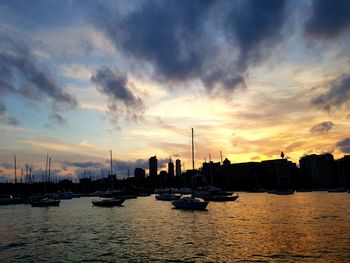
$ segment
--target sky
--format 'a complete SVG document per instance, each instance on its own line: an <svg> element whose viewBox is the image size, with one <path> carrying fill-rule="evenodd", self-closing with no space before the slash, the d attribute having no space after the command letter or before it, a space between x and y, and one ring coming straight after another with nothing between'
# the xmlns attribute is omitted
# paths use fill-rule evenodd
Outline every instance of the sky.
<svg viewBox="0 0 350 263"><path fill-rule="evenodd" d="M194 128L196 167L206 160L220 161L220 153L234 163L280 158L281 151L296 164L303 155L331 152L337 159L350 152L350 1L344 0L291 1L275 0L214 1L209 0L111 1L38 0L34 1L2 0L0 6L0 176L14 178L13 156L16 155L18 172L28 164L38 179L44 173L47 153L52 159L52 174L64 178L84 175L84 171L94 177L109 170L109 151L113 150L113 167L119 177L124 177L136 167L148 168L148 158L154 155L158 157L160 169L165 168L169 158L182 160L183 169L190 168L191 148L191 128Z"/></svg>

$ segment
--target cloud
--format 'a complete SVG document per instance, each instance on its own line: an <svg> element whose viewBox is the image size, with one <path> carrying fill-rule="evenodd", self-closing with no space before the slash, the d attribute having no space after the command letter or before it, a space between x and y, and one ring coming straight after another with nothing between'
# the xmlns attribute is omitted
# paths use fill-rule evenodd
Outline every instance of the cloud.
<svg viewBox="0 0 350 263"><path fill-rule="evenodd" d="M67 120L59 114L54 112L50 116L50 121L48 125L50 126L51 125L57 125L62 126L67 124Z"/></svg>
<svg viewBox="0 0 350 263"><path fill-rule="evenodd" d="M4 163L0 163L0 167L2 167L6 169L13 169L14 168L14 164L8 163L2 162Z"/></svg>
<svg viewBox="0 0 350 263"><path fill-rule="evenodd" d="M281 30L286 19L285 6L286 1L276 0L265 1L253 0L248 1L243 1L239 3L238 8L233 8L230 12L226 20L226 25L227 33L231 32L235 33L232 36L234 43L237 43L241 52L238 61L238 68L243 71L251 63L259 62L264 56L263 54L277 43L281 36Z"/></svg>
<svg viewBox="0 0 350 263"><path fill-rule="evenodd" d="M168 1L147 1L124 12L119 11L108 6L100 7L100 14L95 22L97 26L104 30L118 50L123 52L126 56L137 60L137 67L152 67L154 79L176 83L191 80L200 80L205 87L210 90L221 87L221 91L231 92L239 87L245 87L244 75L248 66L252 63L260 62L271 49L279 39L280 33L285 21L284 11L285 1L259 1L255 0L238 2L208 1Z"/></svg>
<svg viewBox="0 0 350 263"><path fill-rule="evenodd" d="M342 140L338 142L337 142L336 146L340 148L343 153L350 153L350 138L346 138Z"/></svg>
<svg viewBox="0 0 350 263"><path fill-rule="evenodd" d="M334 125L333 122L329 121L325 121L327 122L322 122L314 126L310 129L310 133L315 134L324 134L331 130L332 129Z"/></svg>
<svg viewBox="0 0 350 263"><path fill-rule="evenodd" d="M15 41L4 34L0 34L0 94L3 96L10 94L24 98L33 101L37 101L48 100L54 110L68 107L73 108L77 106L77 100L72 96L62 90L55 81L49 72L38 65L33 55L29 49L25 44ZM16 119L12 117L8 117L9 122L12 124L16 123Z"/></svg>
<svg viewBox="0 0 350 263"><path fill-rule="evenodd" d="M125 115L129 120L136 120L143 114L144 108L144 104L141 98L135 95L131 89L132 83L128 82L127 75L117 70L106 67L100 69L91 77L91 81L97 85L100 92L108 96L110 103L108 107L110 111L116 113L116 119L121 114Z"/></svg>
<svg viewBox="0 0 350 263"><path fill-rule="evenodd" d="M328 83L326 92L316 97L311 100L311 104L318 107L322 108L323 110L330 111L332 107L336 108L341 106L349 101L350 97L350 75L341 75L336 79Z"/></svg>
<svg viewBox="0 0 350 263"><path fill-rule="evenodd" d="M313 0L312 3L312 13L306 23L305 27L305 31L306 35L314 38L321 39L332 39L338 36L346 30L350 28L350 2L346 0Z"/></svg>
<svg viewBox="0 0 350 263"><path fill-rule="evenodd" d="M98 162L93 162L89 161L85 162L78 162L64 161L63 164L68 166L72 166L80 168L92 168L99 169L103 167L103 164Z"/></svg>
<svg viewBox="0 0 350 263"><path fill-rule="evenodd" d="M12 126L17 126L19 123L18 119L14 117L7 114L7 110L5 105L0 101L0 122L2 122Z"/></svg>

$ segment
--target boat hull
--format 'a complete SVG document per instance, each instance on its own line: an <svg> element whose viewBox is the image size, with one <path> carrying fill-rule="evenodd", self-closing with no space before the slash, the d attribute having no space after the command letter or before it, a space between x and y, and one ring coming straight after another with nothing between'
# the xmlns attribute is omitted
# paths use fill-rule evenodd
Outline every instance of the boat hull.
<svg viewBox="0 0 350 263"><path fill-rule="evenodd" d="M201 202L195 202L191 203L187 202L182 202L181 199L179 200L172 201L172 205L173 205L175 209L190 210L196 210L205 211L208 204L208 202L207 201Z"/></svg>
<svg viewBox="0 0 350 263"><path fill-rule="evenodd" d="M32 207L44 207L55 206L59 206L60 202L60 200L49 200L45 201L38 201L32 202L30 203Z"/></svg>
<svg viewBox="0 0 350 263"><path fill-rule="evenodd" d="M220 202L233 201L237 200L239 196L238 195L232 196L223 196L219 195L217 196L210 196L204 197L202 198L206 201L215 201Z"/></svg>
<svg viewBox="0 0 350 263"><path fill-rule="evenodd" d="M109 199L103 199L105 200L96 201L92 201L92 203L94 206L103 207L107 207L122 206L122 205L125 200L123 199L113 199L107 200Z"/></svg>

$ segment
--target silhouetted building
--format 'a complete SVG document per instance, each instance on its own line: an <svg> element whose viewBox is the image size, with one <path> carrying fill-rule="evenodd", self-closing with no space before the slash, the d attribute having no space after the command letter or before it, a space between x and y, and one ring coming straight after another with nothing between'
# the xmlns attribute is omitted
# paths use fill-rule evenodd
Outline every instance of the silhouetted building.
<svg viewBox="0 0 350 263"><path fill-rule="evenodd" d="M176 167L176 176L180 176L181 174L181 160L177 159L176 159L175 163Z"/></svg>
<svg viewBox="0 0 350 263"><path fill-rule="evenodd" d="M212 185L217 185L217 186L221 185L222 181L220 177L220 162L213 163L215 162L211 161L209 163L205 162L204 164L203 162L202 173L206 180L206 183Z"/></svg>
<svg viewBox="0 0 350 263"><path fill-rule="evenodd" d="M297 169L296 164L291 162L286 159L277 159L273 160L267 160L261 162L262 167L262 176L263 174L265 184L264 187L273 188L289 188L293 187L292 182L293 181L292 177Z"/></svg>
<svg viewBox="0 0 350 263"><path fill-rule="evenodd" d="M170 157L170 160L168 164L168 175L170 176L174 176L174 164L171 159Z"/></svg>
<svg viewBox="0 0 350 263"><path fill-rule="evenodd" d="M149 176L154 177L156 177L158 172L157 171L158 166L157 164L157 160L156 156L154 156L149 158Z"/></svg>
<svg viewBox="0 0 350 263"><path fill-rule="evenodd" d="M230 161L226 158L223 163L225 164L220 167L220 172L222 176L223 180L223 186L231 189L242 190L247 190L256 189L260 187L261 183L259 179L259 174L261 174L261 163L256 162L252 162L240 163L230 164Z"/></svg>
<svg viewBox="0 0 350 263"><path fill-rule="evenodd" d="M231 164L231 163L226 157L223 162L223 166L224 164L226 166Z"/></svg>
<svg viewBox="0 0 350 263"><path fill-rule="evenodd" d="M145 178L145 170L141 168L135 168L134 173L134 175L136 182L142 182Z"/></svg>
<svg viewBox="0 0 350 263"><path fill-rule="evenodd" d="M327 153L327 154L318 155L314 154L302 157L299 162L302 175L311 187L316 188L324 188L333 187L334 183L335 171L335 165L334 158L332 154Z"/></svg>
<svg viewBox="0 0 350 263"><path fill-rule="evenodd" d="M344 157L340 159L335 161L336 163L337 173L337 177L338 185L336 186L343 187L350 187L350 155L345 155Z"/></svg>

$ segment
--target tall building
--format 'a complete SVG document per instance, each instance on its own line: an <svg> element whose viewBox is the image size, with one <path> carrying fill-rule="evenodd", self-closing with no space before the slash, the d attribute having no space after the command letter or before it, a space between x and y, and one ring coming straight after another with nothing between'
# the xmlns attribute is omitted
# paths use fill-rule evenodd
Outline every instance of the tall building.
<svg viewBox="0 0 350 263"><path fill-rule="evenodd" d="M156 177L158 172L157 171L158 166L157 164L157 160L156 156L154 156L149 158L149 176L154 177Z"/></svg>
<svg viewBox="0 0 350 263"><path fill-rule="evenodd" d="M174 164L171 159L171 156L168 164L168 175L170 176L174 176Z"/></svg>
<svg viewBox="0 0 350 263"><path fill-rule="evenodd" d="M176 176L180 176L181 174L181 160L178 159L177 158L175 163L176 165Z"/></svg>

